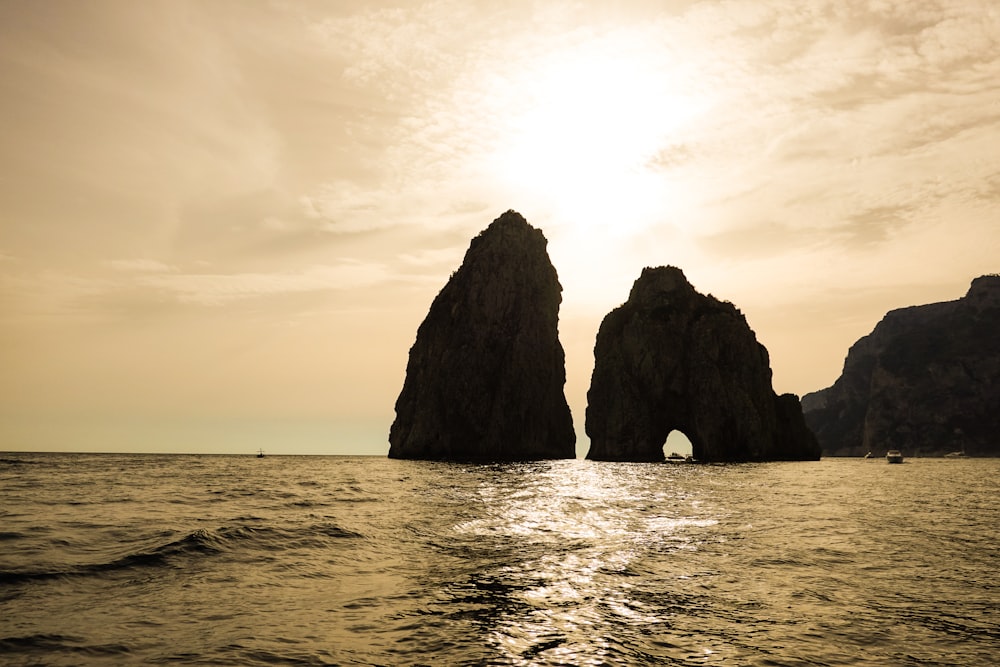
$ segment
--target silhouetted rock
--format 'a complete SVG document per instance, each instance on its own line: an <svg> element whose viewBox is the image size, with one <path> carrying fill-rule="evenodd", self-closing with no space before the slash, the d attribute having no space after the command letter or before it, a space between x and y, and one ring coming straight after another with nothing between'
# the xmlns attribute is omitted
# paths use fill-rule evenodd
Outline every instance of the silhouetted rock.
<svg viewBox="0 0 1000 667"><path fill-rule="evenodd" d="M804 423L798 398L790 393L778 398L772 388L768 352L757 340L742 314L732 305L698 293L677 267L645 268L632 289L627 302L606 315L600 327L595 344L595 365L588 395L586 430L592 441L588 459L623 461L663 461L663 445L669 433L676 428L690 438L695 458L704 461L752 461L818 459L819 447Z"/></svg>
<svg viewBox="0 0 1000 667"><path fill-rule="evenodd" d="M462 264L434 300L411 348L403 387L396 403L396 417L389 434L391 458L439 460L510 461L575 457L575 436L570 411L564 395L565 361L557 330L562 287L547 254L545 237L516 212L509 210L473 239Z"/></svg>
<svg viewBox="0 0 1000 667"><path fill-rule="evenodd" d="M944 454L963 450L969 455L1000 455L1000 320L1000 275L975 278L964 299L898 309L889 312L868 336L861 338L849 350L841 377L830 387L802 397L806 420L815 433L826 455L862 455L870 451L882 455L889 449L901 449L907 456Z"/></svg>

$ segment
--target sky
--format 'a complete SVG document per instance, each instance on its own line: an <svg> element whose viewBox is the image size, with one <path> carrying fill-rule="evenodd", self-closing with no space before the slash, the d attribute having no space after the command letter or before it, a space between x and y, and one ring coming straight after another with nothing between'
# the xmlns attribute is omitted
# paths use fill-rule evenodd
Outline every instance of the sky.
<svg viewBox="0 0 1000 667"><path fill-rule="evenodd" d="M624 302L643 266L679 265L696 289L737 305L770 354L775 391L804 394L833 384L850 346L893 308L960 298L977 275L1000 272L1000 8L990 0L777 0L566 2L195 1L0 1L0 450L33 450L383 455L416 329L475 235L506 210L515 209L543 231L563 288L559 333L567 358L566 394L575 419L579 457L587 453L584 417L596 333L604 314Z"/></svg>

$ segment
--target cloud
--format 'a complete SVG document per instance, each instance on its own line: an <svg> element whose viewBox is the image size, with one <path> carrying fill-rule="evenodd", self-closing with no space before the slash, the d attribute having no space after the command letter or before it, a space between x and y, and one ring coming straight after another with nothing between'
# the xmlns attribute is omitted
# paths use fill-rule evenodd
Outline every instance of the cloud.
<svg viewBox="0 0 1000 667"><path fill-rule="evenodd" d="M835 238L841 243L855 249L870 247L891 240L895 232L912 222L912 208L903 205L879 206L866 209L852 215L843 223L829 230L831 238Z"/></svg>
<svg viewBox="0 0 1000 667"><path fill-rule="evenodd" d="M302 197L303 209L327 230L353 232L428 222L428 216L409 215L443 196L519 207L561 225L573 220L553 220L552 196L586 198L598 185L587 180L593 170L561 175L554 166L506 182L495 161L543 98L544 88L574 71L548 67L560 58L579 63L641 52L660 99L676 108L691 104L692 120L673 129L665 125L643 138L647 156L638 171L656 175L658 222L674 221L716 248L771 250L744 237L755 233L785 249L824 244L832 248L874 248L923 214L914 208L946 200L972 179L985 182L998 166L992 158L953 174L934 174L934 165L957 162L956 139L997 135L997 89L987 81L1000 71L998 12L988 3L923 2L919 3L732 0L694 4L671 13L633 5L591 24L592 9L550 3L548 12L517 2L502 11L471 11L463 3L433 2L410 8L364 11L318 23L314 36L344 62L343 81L391 99L399 112L395 122L367 128L381 141L375 183L332 181ZM579 151L578 164L587 163L589 142L626 135L610 125L579 134L579 145L544 137L554 148ZM615 94L594 71L593 100ZM569 207L572 215L612 209L610 205ZM653 226L634 225L633 234L646 234ZM564 105L568 129L574 108ZM671 114L655 108L665 123Z"/></svg>
<svg viewBox="0 0 1000 667"><path fill-rule="evenodd" d="M27 12L15 19L21 31L12 32L0 49L0 61L5 65L5 110L23 119L20 136L8 138L5 162L23 163L101 188L136 193L169 194L182 200L210 184L214 191L239 191L269 182L273 174L277 140L243 86L239 60L209 12L197 5L161 3L116 6L113 12L68 5L45 17Z"/></svg>
<svg viewBox="0 0 1000 667"><path fill-rule="evenodd" d="M463 249L455 247L447 247L449 248L422 249L416 252L399 254L398 259L408 265L418 267L430 267L449 266L456 269L461 263L463 256Z"/></svg>
<svg viewBox="0 0 1000 667"><path fill-rule="evenodd" d="M825 247L836 247L839 251L848 250L852 252L877 250L878 246L892 241L898 232L915 221L909 206L876 206L857 211L831 225L823 227L812 225L807 221L794 224L771 221L752 226L728 229L703 236L699 241L701 247L717 255L732 258L761 258L797 252L815 252Z"/></svg>
<svg viewBox="0 0 1000 667"><path fill-rule="evenodd" d="M785 254L792 251L815 246L822 237L821 231L814 228L806 229L772 221L749 227L728 229L705 235L699 239L699 246L711 254L728 258L759 258Z"/></svg>
<svg viewBox="0 0 1000 667"><path fill-rule="evenodd" d="M174 267L159 261L145 258L138 258L136 259L126 259L112 260L108 262L109 266L117 271L126 272L151 273L161 273L174 271Z"/></svg>
<svg viewBox="0 0 1000 667"><path fill-rule="evenodd" d="M92 318L94 314L90 308L90 302L117 288L115 281L104 278L69 273L63 270L46 268L40 270L25 266L17 270L0 274L0 302L4 303L0 311L0 318L8 322L21 324L50 319L56 320Z"/></svg>
<svg viewBox="0 0 1000 667"><path fill-rule="evenodd" d="M391 276L385 267L379 264L347 260L335 265L314 265L298 271L278 273L191 274L152 275L139 278L137 284L152 287L174 295L180 302L212 306L225 304L234 301L260 297L296 293L355 289L372 286L390 280Z"/></svg>
<svg viewBox="0 0 1000 667"><path fill-rule="evenodd" d="M965 65L977 62L986 62L997 59L998 36L1000 32L1000 12L993 3L986 2L980 3L973 2L952 6L946 15L937 22L921 31L917 37L916 51L921 55L926 65L943 71L961 63Z"/></svg>
<svg viewBox="0 0 1000 667"><path fill-rule="evenodd" d="M346 233L368 231L392 226L398 222L385 210L393 205L389 202L385 202L384 194L374 189L362 187L354 183L344 180L323 184L313 192L299 197L305 218L321 222L320 229L331 232Z"/></svg>
<svg viewBox="0 0 1000 667"><path fill-rule="evenodd" d="M286 232L295 230L295 226L290 221L274 216L266 216L258 222L261 229L274 232Z"/></svg>

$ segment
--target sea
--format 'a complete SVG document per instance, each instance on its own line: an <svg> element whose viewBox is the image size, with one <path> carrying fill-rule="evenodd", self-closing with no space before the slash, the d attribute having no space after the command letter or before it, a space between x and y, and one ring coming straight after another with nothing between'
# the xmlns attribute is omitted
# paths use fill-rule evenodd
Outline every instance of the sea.
<svg viewBox="0 0 1000 667"><path fill-rule="evenodd" d="M493 465L401 461L378 457L0 453L0 665L839 665L1000 665L1000 459L908 459L902 466L861 459L726 465L632 464L572 460Z"/></svg>

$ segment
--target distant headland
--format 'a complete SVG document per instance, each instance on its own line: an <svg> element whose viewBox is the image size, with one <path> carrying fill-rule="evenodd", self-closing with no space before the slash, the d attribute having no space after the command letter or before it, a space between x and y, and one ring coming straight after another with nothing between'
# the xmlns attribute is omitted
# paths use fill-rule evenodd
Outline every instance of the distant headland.
<svg viewBox="0 0 1000 667"><path fill-rule="evenodd" d="M815 433L826 456L859 456L871 451L880 456L888 449L898 449L910 456L938 456L959 451L969 456L1000 456L1000 275L987 275L975 279L963 299L890 310L870 334L858 340L848 351L842 374L831 387L803 396L806 422Z"/></svg>

